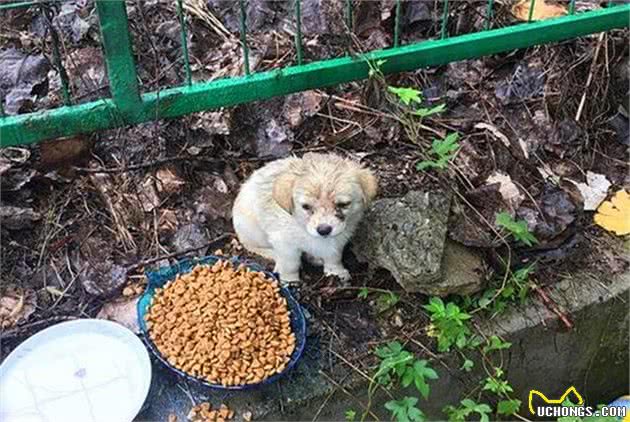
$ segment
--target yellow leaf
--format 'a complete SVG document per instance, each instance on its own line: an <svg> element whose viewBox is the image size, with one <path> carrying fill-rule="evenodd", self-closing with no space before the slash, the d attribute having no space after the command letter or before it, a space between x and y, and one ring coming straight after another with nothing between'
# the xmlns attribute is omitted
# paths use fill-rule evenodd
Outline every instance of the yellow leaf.
<svg viewBox="0 0 630 422"><path fill-rule="evenodd" d="M550 4L543 0L535 0L532 18L533 21L543 20L562 16L566 14L566 10L564 6ZM520 20L525 21L529 20L530 9L532 0L519 0L512 8L512 12L515 17Z"/></svg>
<svg viewBox="0 0 630 422"><path fill-rule="evenodd" d="M607 230L611 231L620 236L630 234L630 195L624 189L620 190L608 201L603 202L598 209L594 217L595 223Z"/></svg>

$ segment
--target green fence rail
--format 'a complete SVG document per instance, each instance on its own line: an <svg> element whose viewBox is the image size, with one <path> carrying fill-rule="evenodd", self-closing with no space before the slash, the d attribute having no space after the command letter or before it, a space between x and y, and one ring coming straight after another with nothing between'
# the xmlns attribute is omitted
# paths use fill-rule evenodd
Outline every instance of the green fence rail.
<svg viewBox="0 0 630 422"><path fill-rule="evenodd" d="M443 14L440 30L440 39L399 46L401 0L396 1L395 13L394 46L388 49L369 52L360 56L349 56L303 64L300 6L301 0L294 0L296 25L295 46L298 65L258 73L252 72L249 66L249 53L246 34L246 0L239 0L241 18L240 36L244 58L244 76L193 84L188 53L185 19L182 8L182 0L175 0L182 33L182 50L185 80L182 86L142 94L139 87L125 3L121 0L95 0L102 36L102 43L112 97L75 105L70 104L70 96L64 96L66 106L25 114L0 117L0 147L27 144L49 139L108 129L166 118L172 118L195 112L235 105L311 89L316 89L367 78L369 69L367 60L385 60L382 69L385 74L407 71L563 40L600 32L630 27L630 4L623 4L581 13L575 13L575 0L569 0L569 15L544 21L530 22L497 29L490 29L493 12L493 0L488 0L484 26L487 30L477 33L448 37L448 0L442 0ZM42 7L43 2L34 1L0 5L0 10L12 8L34 6ZM345 18L348 31L352 31L352 1L346 0ZM53 59L66 90L65 69L53 50ZM531 11L536 0L531 0ZM58 43L53 37L53 48Z"/></svg>

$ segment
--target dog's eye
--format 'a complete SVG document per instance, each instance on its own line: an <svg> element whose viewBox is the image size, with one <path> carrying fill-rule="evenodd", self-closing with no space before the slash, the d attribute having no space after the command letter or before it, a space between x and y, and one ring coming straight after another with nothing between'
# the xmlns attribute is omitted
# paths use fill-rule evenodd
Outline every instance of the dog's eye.
<svg viewBox="0 0 630 422"><path fill-rule="evenodd" d="M313 208L308 204L303 204L302 206L303 210L308 211L309 211Z"/></svg>
<svg viewBox="0 0 630 422"><path fill-rule="evenodd" d="M350 206L350 202L340 202L336 204L337 208L342 209L348 208Z"/></svg>

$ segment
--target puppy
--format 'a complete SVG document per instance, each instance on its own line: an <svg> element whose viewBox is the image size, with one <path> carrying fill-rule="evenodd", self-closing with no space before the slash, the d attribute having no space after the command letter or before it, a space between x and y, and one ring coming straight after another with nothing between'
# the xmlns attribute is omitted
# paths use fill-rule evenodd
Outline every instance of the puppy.
<svg viewBox="0 0 630 422"><path fill-rule="evenodd" d="M302 252L317 264L323 265L325 274L337 276L344 281L350 280L350 274L341 261L344 247L352 235L366 208L377 194L377 180L371 172L352 161L333 154L322 154L308 153L301 158L291 157L271 162L254 172L242 186L233 206L233 223L237 236L245 248L264 257L275 261L275 270L283 283L298 282Z"/></svg>

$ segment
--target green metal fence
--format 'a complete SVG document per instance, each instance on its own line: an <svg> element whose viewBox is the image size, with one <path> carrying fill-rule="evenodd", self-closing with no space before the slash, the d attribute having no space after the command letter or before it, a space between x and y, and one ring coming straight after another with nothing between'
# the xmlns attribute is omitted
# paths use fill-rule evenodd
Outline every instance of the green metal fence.
<svg viewBox="0 0 630 422"><path fill-rule="evenodd" d="M244 57L243 76L199 83L192 83L182 0L174 0L181 25L183 65L185 70L185 80L182 86L146 93L140 93L125 2L121 0L95 0L101 31L102 46L109 78L110 97L82 104L72 105L66 74L58 51L58 43L53 32L53 61L60 74L65 105L57 108L12 116L0 115L0 147L32 143L47 139L73 135L135 124L162 118L171 118L195 112L240 104L306 90L326 87L367 78L369 69L366 60L385 60L381 70L386 74L412 70L551 42L555 42L599 32L630 27L630 4L618 4L608 3L608 7L581 13L575 13L575 0L569 0L568 16L536 22L530 22L491 30L491 20L494 10L493 0L486 0L485 30L477 33L448 37L449 0L441 0L443 9L440 39L400 46L400 24L401 0L396 0L393 48L369 52L361 56L349 56L305 64L302 51L301 0L295 0L294 15L296 26L295 44L297 65L259 73L250 71L246 31L246 0L239 0L241 41ZM0 10L41 5L41 1L0 4ZM352 0L344 0L347 27L352 30ZM535 2L545 0L531 0L530 11L534 10Z"/></svg>

